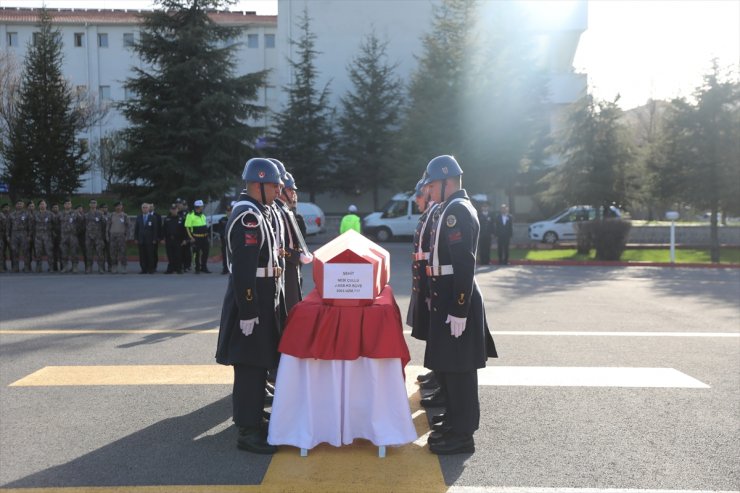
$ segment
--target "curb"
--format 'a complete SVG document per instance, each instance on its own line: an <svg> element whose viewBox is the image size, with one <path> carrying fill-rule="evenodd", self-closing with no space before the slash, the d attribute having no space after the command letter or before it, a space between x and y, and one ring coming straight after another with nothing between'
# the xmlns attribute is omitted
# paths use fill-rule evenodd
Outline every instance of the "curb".
<svg viewBox="0 0 740 493"><path fill-rule="evenodd" d="M732 263L725 264L701 263L681 263L659 262L638 262L616 261L581 261L573 260L549 261L545 260L541 261L531 260L513 260L508 263L511 265L532 265L555 266L587 266L610 267L646 267L693 268L726 268L735 269L740 268L740 264ZM500 264L492 263L490 265L498 266Z"/></svg>

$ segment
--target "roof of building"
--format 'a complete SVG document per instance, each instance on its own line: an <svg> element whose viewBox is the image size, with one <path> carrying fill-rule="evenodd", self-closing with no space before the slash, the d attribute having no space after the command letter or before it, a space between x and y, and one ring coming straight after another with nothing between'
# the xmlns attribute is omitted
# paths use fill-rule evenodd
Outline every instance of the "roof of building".
<svg viewBox="0 0 740 493"><path fill-rule="evenodd" d="M153 11L149 10L125 9L74 9L70 8L60 9L47 8L55 24L62 25L96 24L140 24L140 15ZM209 13L210 18L218 24L236 26L259 25L277 25L277 15L258 15L254 12L213 11ZM34 24L38 23L39 8L0 7L0 23L29 24Z"/></svg>

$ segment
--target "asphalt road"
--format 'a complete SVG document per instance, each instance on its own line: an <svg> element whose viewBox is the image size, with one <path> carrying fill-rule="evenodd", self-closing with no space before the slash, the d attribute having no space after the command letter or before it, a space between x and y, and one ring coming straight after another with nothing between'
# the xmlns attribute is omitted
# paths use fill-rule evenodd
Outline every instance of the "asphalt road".
<svg viewBox="0 0 740 493"><path fill-rule="evenodd" d="M700 389L676 385L582 385L565 382L545 385L528 380L480 385L481 427L476 434L476 454L439 458L442 476L450 491L532 491L536 488L555 488L719 491L740 490L740 269L712 269L511 266L480 268L477 275L500 356L485 371L532 368L540 375L565 367L588 373L594 369L672 369L703 384ZM136 275L5 274L0 276L0 489L98 486L261 485L272 459L235 450L229 385L9 386L44 367L94 365L212 365L217 334L203 330L217 327L227 277L219 275ZM404 318L410 290L410 246L406 243L388 243L393 265L391 283ZM414 368L423 364L423 343L406 336ZM353 483L349 477L346 490L383 491L383 486ZM306 292L312 288L310 269L306 269ZM322 491L308 484L301 491Z"/></svg>

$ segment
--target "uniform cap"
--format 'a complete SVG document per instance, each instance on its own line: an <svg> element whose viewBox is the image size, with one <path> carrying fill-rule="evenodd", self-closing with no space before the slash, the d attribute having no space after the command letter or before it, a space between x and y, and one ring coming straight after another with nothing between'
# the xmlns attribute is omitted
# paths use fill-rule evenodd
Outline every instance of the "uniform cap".
<svg viewBox="0 0 740 493"><path fill-rule="evenodd" d="M172 203L170 207L170 209L176 209L178 206L178 204L176 203Z"/></svg>
<svg viewBox="0 0 740 493"><path fill-rule="evenodd" d="M280 175L281 179L285 180L285 176L287 172L286 168L282 162L274 158L266 158L270 161L276 165L280 173Z"/></svg>
<svg viewBox="0 0 740 493"><path fill-rule="evenodd" d="M352 204L353 205L350 205L348 209L350 211L348 212L353 212L353 213L358 211L358 207L357 209L356 205Z"/></svg>
<svg viewBox="0 0 740 493"><path fill-rule="evenodd" d="M280 171L277 165L272 161L266 158L250 158L245 165L242 176L243 181L250 183L272 183L283 184Z"/></svg>
<svg viewBox="0 0 740 493"><path fill-rule="evenodd" d="M291 173L288 172L287 171L283 177L283 180L285 184L285 188L296 190L298 190L294 179Z"/></svg>
<svg viewBox="0 0 740 493"><path fill-rule="evenodd" d="M197 207L202 207L204 206L204 202L203 201L199 199L194 202L194 206Z"/></svg>

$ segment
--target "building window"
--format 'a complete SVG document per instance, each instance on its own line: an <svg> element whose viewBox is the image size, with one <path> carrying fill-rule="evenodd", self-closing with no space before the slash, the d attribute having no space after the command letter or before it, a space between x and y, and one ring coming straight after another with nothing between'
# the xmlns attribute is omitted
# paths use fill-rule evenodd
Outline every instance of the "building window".
<svg viewBox="0 0 740 493"><path fill-rule="evenodd" d="M40 41L41 37L41 33L39 32L34 32L32 36L32 42L34 46L37 46Z"/></svg>
<svg viewBox="0 0 740 493"><path fill-rule="evenodd" d="M264 37L265 44L265 48L275 48L275 35L273 34L265 34Z"/></svg>
<svg viewBox="0 0 740 493"><path fill-rule="evenodd" d="M133 47L134 45L134 34L132 33L123 33L123 46L126 47Z"/></svg>
<svg viewBox="0 0 740 493"><path fill-rule="evenodd" d="M84 33L74 33L74 46L77 47L83 47L84 45Z"/></svg>
<svg viewBox="0 0 740 493"><path fill-rule="evenodd" d="M99 33L98 36L98 46L101 47L107 47L109 46L108 41L108 34L106 33Z"/></svg>
<svg viewBox="0 0 740 493"><path fill-rule="evenodd" d="M7 35L7 43L8 47L17 47L18 45L18 33L16 32L8 32Z"/></svg>
<svg viewBox="0 0 740 493"><path fill-rule="evenodd" d="M105 86L101 85L99 88L99 96L101 101L110 101L111 99L111 90L110 86Z"/></svg>
<svg viewBox="0 0 740 493"><path fill-rule="evenodd" d="M258 48L259 46L258 39L258 35L256 34L248 34L247 37L247 47L250 48Z"/></svg>

